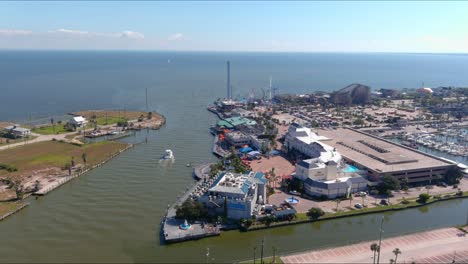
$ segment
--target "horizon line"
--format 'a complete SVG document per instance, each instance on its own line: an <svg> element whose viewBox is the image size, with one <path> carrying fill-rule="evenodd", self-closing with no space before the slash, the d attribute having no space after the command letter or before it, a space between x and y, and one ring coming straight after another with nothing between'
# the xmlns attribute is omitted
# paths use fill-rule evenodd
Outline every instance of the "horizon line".
<svg viewBox="0 0 468 264"><path fill-rule="evenodd" d="M146 49L66 49L68 48L60 49L54 49L40 48L36 49L12 48L0 48L0 51L65 51L71 51L69 52L77 51L81 52L85 51L94 52L146 52L170 52L193 53L304 53L343 53L370 54L375 53L398 54L418 54L422 55L426 54L439 55L468 55L468 52L433 52L411 51L281 51L259 50L168 50Z"/></svg>

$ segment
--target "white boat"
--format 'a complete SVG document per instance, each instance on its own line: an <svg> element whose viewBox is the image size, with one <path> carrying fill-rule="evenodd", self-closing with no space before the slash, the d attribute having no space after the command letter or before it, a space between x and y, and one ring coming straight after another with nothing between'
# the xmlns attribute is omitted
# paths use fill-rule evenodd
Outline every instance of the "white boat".
<svg viewBox="0 0 468 264"><path fill-rule="evenodd" d="M161 160L173 160L174 158L174 156L172 150L168 149L166 151L165 149L165 153L161 158Z"/></svg>

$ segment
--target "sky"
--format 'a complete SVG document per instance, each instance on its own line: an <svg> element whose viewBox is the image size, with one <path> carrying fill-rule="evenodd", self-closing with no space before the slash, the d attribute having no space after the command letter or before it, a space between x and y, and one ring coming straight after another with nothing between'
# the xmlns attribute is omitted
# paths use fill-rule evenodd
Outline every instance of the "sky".
<svg viewBox="0 0 468 264"><path fill-rule="evenodd" d="M255 51L278 52L403 52L468 53L468 2L404 1L343 1L302 1L298 2L264 1L177 1L173 2L155 1L115 1L40 2L36 1L0 1L0 49L42 49L115 50L169 50L192 51Z"/></svg>

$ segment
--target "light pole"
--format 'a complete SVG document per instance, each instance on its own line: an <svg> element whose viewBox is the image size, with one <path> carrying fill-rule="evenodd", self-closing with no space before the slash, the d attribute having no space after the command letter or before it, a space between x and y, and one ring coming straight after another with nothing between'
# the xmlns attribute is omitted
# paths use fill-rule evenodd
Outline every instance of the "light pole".
<svg viewBox="0 0 468 264"><path fill-rule="evenodd" d="M382 216L380 228L380 234L378 247L378 251L377 264L379 264L380 256L381 248L381 244L383 229L384 216Z"/></svg>
<svg viewBox="0 0 468 264"><path fill-rule="evenodd" d="M253 259L253 263L256 264L256 251L257 247L255 245L253 249L254 250Z"/></svg>
<svg viewBox="0 0 468 264"><path fill-rule="evenodd" d="M261 264L264 264L263 259L264 245L264 238L262 239L261 252Z"/></svg>

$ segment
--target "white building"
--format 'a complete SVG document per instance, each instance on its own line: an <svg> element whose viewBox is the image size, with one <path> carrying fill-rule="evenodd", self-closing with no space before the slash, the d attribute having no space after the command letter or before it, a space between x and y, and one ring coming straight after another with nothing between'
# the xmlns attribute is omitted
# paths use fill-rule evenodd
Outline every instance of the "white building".
<svg viewBox="0 0 468 264"><path fill-rule="evenodd" d="M31 130L26 128L24 128L14 125L10 126L8 126L4 128L4 133L9 134L16 138L22 138L29 137L31 134Z"/></svg>
<svg viewBox="0 0 468 264"><path fill-rule="evenodd" d="M203 203L208 209L212 209L218 214L224 213L224 210L227 210L227 217L233 219L240 219L242 218L249 219L253 214L257 204L264 204L266 195L266 186L267 180L264 174L259 172L251 172L247 174L222 173L209 189L204 196L200 197L198 201Z"/></svg>
<svg viewBox="0 0 468 264"><path fill-rule="evenodd" d="M78 127L82 127L86 126L86 125L88 121L82 116L74 116L69 122L70 124L75 126Z"/></svg>
<svg viewBox="0 0 468 264"><path fill-rule="evenodd" d="M314 163L325 163L330 161L334 161L335 163L340 164L342 158L340 154L332 147L319 141L325 141L329 139L323 136L319 136L315 133L309 128L304 127L296 123L292 123L289 127L288 132L285 137L285 147L289 150L295 150L313 159Z"/></svg>
<svg viewBox="0 0 468 264"><path fill-rule="evenodd" d="M354 172L349 172L340 167L342 160L341 154L334 148L319 141L329 139L325 137L319 136L306 127L294 123L289 126L288 132L285 138L285 144L288 150L295 150L311 158L297 163L294 177L304 182L304 189L307 194L313 196L326 196L329 198L346 197L352 193L367 189L367 180L358 173Z"/></svg>

